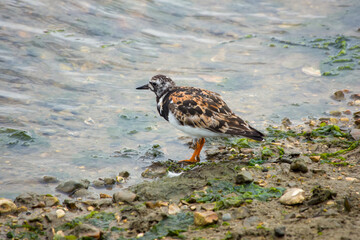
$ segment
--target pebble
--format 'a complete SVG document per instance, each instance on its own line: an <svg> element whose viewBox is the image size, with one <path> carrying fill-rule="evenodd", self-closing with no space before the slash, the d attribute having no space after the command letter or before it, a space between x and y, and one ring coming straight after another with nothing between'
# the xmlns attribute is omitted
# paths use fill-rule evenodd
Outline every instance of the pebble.
<svg viewBox="0 0 360 240"><path fill-rule="evenodd" d="M162 177L166 175L168 171L166 166L164 166L157 162L155 162L150 166L143 172L141 174L142 177L147 178L153 179L154 178Z"/></svg>
<svg viewBox="0 0 360 240"><path fill-rule="evenodd" d="M101 233L101 232L99 229L92 225L83 223L78 225L74 228L74 233L78 238L85 239L91 238L100 239Z"/></svg>
<svg viewBox="0 0 360 240"><path fill-rule="evenodd" d="M93 183L92 183L95 188L101 188L105 186L105 182L101 180L94 180Z"/></svg>
<svg viewBox="0 0 360 240"><path fill-rule="evenodd" d="M225 221L229 221L233 218L232 217L230 213L226 213L222 215L222 220Z"/></svg>
<svg viewBox="0 0 360 240"><path fill-rule="evenodd" d="M281 227L277 227L274 229L274 233L276 237L284 237L285 235L286 227L284 226L279 226Z"/></svg>
<svg viewBox="0 0 360 240"><path fill-rule="evenodd" d="M346 182L347 181L354 182L358 182L360 181L356 178L350 177L345 177Z"/></svg>
<svg viewBox="0 0 360 240"><path fill-rule="evenodd" d="M137 195L129 191L123 190L124 191L117 192L113 194L113 202L130 202L128 203L135 201Z"/></svg>
<svg viewBox="0 0 360 240"><path fill-rule="evenodd" d="M59 180L55 177L51 176L44 176L42 179L44 183L57 183L58 181Z"/></svg>
<svg viewBox="0 0 360 240"><path fill-rule="evenodd" d="M65 216L65 211L61 209L57 209L59 210L56 210L56 214L57 218L61 218Z"/></svg>
<svg viewBox="0 0 360 240"><path fill-rule="evenodd" d="M251 173L245 170L242 171L237 175L235 180L236 182L236 184L243 184L250 183L254 180Z"/></svg>
<svg viewBox="0 0 360 240"><path fill-rule="evenodd" d="M250 212L248 208L243 206L244 207L235 208L235 209L232 213L232 215L235 217L233 218L240 219L244 219L250 216Z"/></svg>
<svg viewBox="0 0 360 240"><path fill-rule="evenodd" d="M123 172L119 172L118 176L125 178L128 178L130 175L131 174L127 171L121 171Z"/></svg>
<svg viewBox="0 0 360 240"><path fill-rule="evenodd" d="M309 158L314 162L319 162L321 157L319 156L310 156Z"/></svg>
<svg viewBox="0 0 360 240"><path fill-rule="evenodd" d="M332 116L336 116L337 117L342 115L341 111L334 110L336 111L330 111L330 115Z"/></svg>
<svg viewBox="0 0 360 240"><path fill-rule="evenodd" d="M112 196L108 195L109 194L100 193L100 198L112 198Z"/></svg>
<svg viewBox="0 0 360 240"><path fill-rule="evenodd" d="M17 208L16 204L11 201L11 200L3 198L0 198L0 215L3 214L8 214L16 211L17 209Z"/></svg>
<svg viewBox="0 0 360 240"><path fill-rule="evenodd" d="M181 212L180 208L174 203L172 204L170 204L169 207L168 214L172 215L176 215L177 213Z"/></svg>
<svg viewBox="0 0 360 240"><path fill-rule="evenodd" d="M71 197L78 198L82 198L88 196L92 195L91 194L87 189L82 188L77 190L71 195Z"/></svg>
<svg viewBox="0 0 360 240"><path fill-rule="evenodd" d="M194 215L194 224L198 226L204 226L212 224L217 222L218 220L218 216L216 212L211 211L208 211L204 212L195 212Z"/></svg>
<svg viewBox="0 0 360 240"><path fill-rule="evenodd" d="M190 206L190 210L193 211L194 211L198 208L194 205L192 206Z"/></svg>
<svg viewBox="0 0 360 240"><path fill-rule="evenodd" d="M333 99L337 101L340 101L345 99L345 95L343 91L339 90L340 91L336 91L332 96Z"/></svg>
<svg viewBox="0 0 360 240"><path fill-rule="evenodd" d="M75 190L82 189L86 189L88 188L90 183L89 181L85 179L85 180L76 181L72 180L64 182L60 184L56 187L56 190L62 192L67 193L71 193L75 191Z"/></svg>
<svg viewBox="0 0 360 240"><path fill-rule="evenodd" d="M116 181L115 179L111 178L104 178L104 181L105 185L114 185Z"/></svg>
<svg viewBox="0 0 360 240"><path fill-rule="evenodd" d="M206 203L201 205L201 209L203 209L207 211L211 211L214 210L215 206L215 204L213 203Z"/></svg>
<svg viewBox="0 0 360 240"><path fill-rule="evenodd" d="M280 202L281 203L285 205L294 205L303 203L305 199L305 191L299 188L290 188L289 190L288 188L280 198L279 200Z"/></svg>
<svg viewBox="0 0 360 240"><path fill-rule="evenodd" d="M360 140L360 129L352 129L350 133L350 134L356 141Z"/></svg>
<svg viewBox="0 0 360 240"><path fill-rule="evenodd" d="M308 169L306 165L304 160L302 159L297 159L295 160L291 163L290 168L292 171L296 172L300 171L300 172L304 173L308 172Z"/></svg>

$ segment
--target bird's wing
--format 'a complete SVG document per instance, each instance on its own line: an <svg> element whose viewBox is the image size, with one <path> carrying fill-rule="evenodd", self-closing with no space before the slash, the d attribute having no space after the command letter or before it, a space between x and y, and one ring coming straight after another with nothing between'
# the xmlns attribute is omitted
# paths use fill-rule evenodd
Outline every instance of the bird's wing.
<svg viewBox="0 0 360 240"><path fill-rule="evenodd" d="M206 129L219 134L240 135L258 140L262 140L263 135L233 113L223 100L219 94L204 89L185 87L179 87L174 91L173 91L169 97L170 101L169 105L169 109L179 122L182 125Z"/></svg>

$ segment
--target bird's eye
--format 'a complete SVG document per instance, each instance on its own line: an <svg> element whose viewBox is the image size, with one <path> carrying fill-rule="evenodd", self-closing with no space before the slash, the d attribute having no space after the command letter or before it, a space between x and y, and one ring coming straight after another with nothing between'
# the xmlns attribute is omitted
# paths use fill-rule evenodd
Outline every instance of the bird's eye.
<svg viewBox="0 0 360 240"><path fill-rule="evenodd" d="M152 83L153 86L157 86L157 83L155 82Z"/></svg>

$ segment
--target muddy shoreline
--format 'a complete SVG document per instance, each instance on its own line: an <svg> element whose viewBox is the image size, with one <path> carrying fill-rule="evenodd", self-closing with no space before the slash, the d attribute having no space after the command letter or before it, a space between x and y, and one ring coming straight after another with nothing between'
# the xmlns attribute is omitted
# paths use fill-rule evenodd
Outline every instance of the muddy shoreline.
<svg viewBox="0 0 360 240"><path fill-rule="evenodd" d="M41 195L34 193L23 193L14 200L0 199L0 239L181 239L344 239L356 239L360 230L360 171L359 167L360 155L359 126L357 122L360 117L359 112L354 112L347 121L342 114L316 120L312 119L299 126L293 126L287 118L280 127L268 127L266 141L260 143L244 139L228 139L221 142L209 142L206 152L207 160L193 165L184 165L171 160L153 164L143 173L144 177L156 178L119 191L111 195L107 194L106 187L113 184L120 184L130 177L127 172L122 172L115 178L98 179L93 181L69 181L58 183L57 190L68 196L63 202L51 195ZM103 193L99 195L92 193L87 190L90 185L103 189ZM46 177L44 183L53 183L56 179Z"/></svg>

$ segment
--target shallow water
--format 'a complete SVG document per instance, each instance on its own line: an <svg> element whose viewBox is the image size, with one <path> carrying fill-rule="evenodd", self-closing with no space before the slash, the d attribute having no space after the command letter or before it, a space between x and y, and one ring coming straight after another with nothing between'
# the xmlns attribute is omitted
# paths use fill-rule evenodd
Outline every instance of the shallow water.
<svg viewBox="0 0 360 240"><path fill-rule="evenodd" d="M340 64L328 63L329 59L340 51L336 48L322 49L311 47L315 39L322 38L334 43L339 34L346 36L348 48L360 43L359 18L360 2L355 0L339 1L210 1L199 3L195 1L102 1L27 1L3 0L0 4L0 128L26 131L25 137L9 137L9 133L2 133L0 141L0 197L14 197L24 191L35 191L39 193L52 193L56 185L39 184L39 180L45 175L55 176L62 180L85 178L92 180L101 177L115 176L119 172L125 170L130 172L131 178L124 186L143 181L140 174L153 160L182 159L192 154L181 134L157 115L155 99L151 92L136 91L135 87L142 85L154 75L161 73L172 77L178 84L201 87L221 93L231 108L258 129L263 130L270 124L280 124L282 117L288 117L295 123L300 122L302 118L326 116L330 110L347 109L346 103L332 101L329 97L335 90L348 89L354 92L360 92L358 50L347 51L346 59L353 52L353 70L338 71L337 76L321 76L319 71L330 71ZM152 145L160 144L162 155L152 158Z"/></svg>

